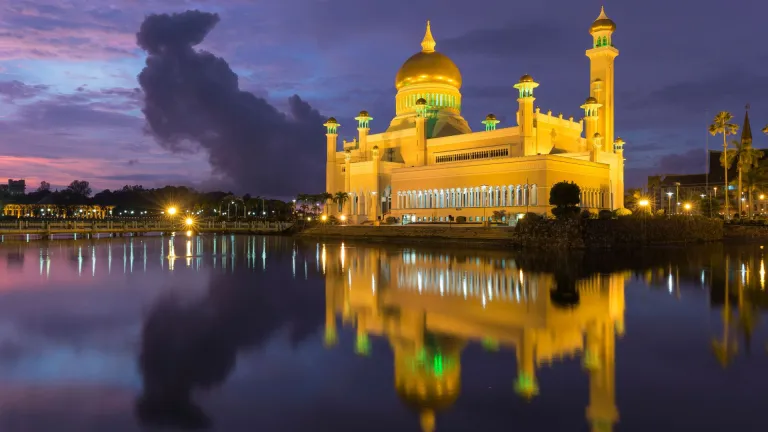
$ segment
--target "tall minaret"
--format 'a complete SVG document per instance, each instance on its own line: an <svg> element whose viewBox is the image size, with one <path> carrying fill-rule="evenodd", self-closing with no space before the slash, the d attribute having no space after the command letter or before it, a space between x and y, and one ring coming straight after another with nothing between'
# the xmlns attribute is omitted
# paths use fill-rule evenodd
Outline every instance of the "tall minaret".
<svg viewBox="0 0 768 432"><path fill-rule="evenodd" d="M364 111L360 111L359 116L354 119L358 121L359 143L359 147L362 158L362 160L368 160L368 151L369 153L367 137L370 130L369 123L372 119L369 115L367 111L363 110Z"/></svg>
<svg viewBox="0 0 768 432"><path fill-rule="evenodd" d="M535 100L533 90L539 86L529 74L521 76L520 81L513 86L519 90L519 99L518 97L519 106L517 114L517 119L520 131L520 135L523 139L523 146L524 156L536 155L537 151L536 146L536 140L534 134L534 113L533 104Z"/></svg>
<svg viewBox="0 0 768 432"><path fill-rule="evenodd" d="M327 138L327 160L326 183L326 192L333 194L336 192L336 185L334 184L336 176L336 159L337 137L338 139L337 128L340 126L334 117L330 117L324 125L327 130L326 136Z"/></svg>
<svg viewBox="0 0 768 432"><path fill-rule="evenodd" d="M624 190L624 149L625 141L619 136L614 143L614 150L617 155L618 161L618 169L616 190L620 192ZM624 208L624 197L622 193L616 193L613 198L613 204L614 208Z"/></svg>
<svg viewBox="0 0 768 432"><path fill-rule="evenodd" d="M614 59L619 55L619 51L613 46L612 35L616 28L615 23L607 17L602 7L601 12L590 28L590 33L593 37L593 48L585 51L590 60L590 88L591 94L601 106L598 123L598 130L604 141L609 144L614 142Z"/></svg>

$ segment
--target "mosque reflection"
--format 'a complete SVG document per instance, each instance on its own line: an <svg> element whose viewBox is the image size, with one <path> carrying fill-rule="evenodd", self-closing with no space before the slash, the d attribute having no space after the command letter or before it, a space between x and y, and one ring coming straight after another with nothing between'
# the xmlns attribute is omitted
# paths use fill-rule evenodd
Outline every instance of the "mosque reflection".
<svg viewBox="0 0 768 432"><path fill-rule="evenodd" d="M505 254L426 253L411 249L350 248L343 245L322 245L322 259L326 283L326 346L334 346L337 341L337 315L341 316L342 323L356 327L356 353L368 355L371 349L369 338L374 335L388 339L394 355L394 386L401 400L419 413L422 431L435 430L437 413L452 406L461 391L461 352L468 343L482 343L490 349L514 349L517 357L517 380L510 384L522 398L529 400L545 389L539 389L536 374L538 368L556 363L558 359L580 355L589 380L589 404L585 413L594 431L610 431L619 418L615 397L615 337L623 335L624 311L624 284L630 273L594 274L578 278L567 272L548 273L529 271Z"/></svg>

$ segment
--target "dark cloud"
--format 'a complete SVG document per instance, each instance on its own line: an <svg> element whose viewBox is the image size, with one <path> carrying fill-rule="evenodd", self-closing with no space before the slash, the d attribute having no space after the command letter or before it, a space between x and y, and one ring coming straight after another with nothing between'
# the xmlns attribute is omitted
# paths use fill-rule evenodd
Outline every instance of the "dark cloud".
<svg viewBox="0 0 768 432"><path fill-rule="evenodd" d="M48 91L49 86L41 84L35 85L29 85L17 80L13 80L11 81L6 81L0 82L0 96L8 102L13 102L17 100L29 99L40 95Z"/></svg>
<svg viewBox="0 0 768 432"><path fill-rule="evenodd" d="M129 166L133 166L138 164L139 162L139 160L137 159L131 159L127 161L127 165Z"/></svg>
<svg viewBox="0 0 768 432"><path fill-rule="evenodd" d="M206 150L212 167L216 173L228 176L237 187L262 194L291 195L304 190L316 190L323 184L324 156L323 117L296 94L288 99L289 114L285 115L264 99L239 89L238 79L225 60L205 51L196 51L193 47L202 42L208 33L219 21L219 15L197 11L188 11L180 14L149 15L143 22L137 36L138 45L148 53L145 67L138 77L145 96L144 112L149 130L164 148L177 152L189 150L190 143Z"/></svg>
<svg viewBox="0 0 768 432"><path fill-rule="evenodd" d="M140 126L140 120L132 116L115 112L97 110L87 106L73 104L58 100L48 100L23 106L17 114L21 120L15 124L23 127L38 130L62 128L86 128L90 127L109 128L127 128L134 129Z"/></svg>

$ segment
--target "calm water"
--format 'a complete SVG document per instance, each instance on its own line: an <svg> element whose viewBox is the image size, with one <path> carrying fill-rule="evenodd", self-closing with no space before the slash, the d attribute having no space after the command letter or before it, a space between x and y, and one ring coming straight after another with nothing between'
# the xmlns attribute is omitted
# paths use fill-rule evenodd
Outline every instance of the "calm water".
<svg viewBox="0 0 768 432"><path fill-rule="evenodd" d="M618 254L591 253L564 255L310 242L278 237L140 237L119 239L36 242L6 241L0 245L0 431L138 431L205 427L219 431L518 431L765 431L768 369L764 251L761 245L709 246Z"/></svg>

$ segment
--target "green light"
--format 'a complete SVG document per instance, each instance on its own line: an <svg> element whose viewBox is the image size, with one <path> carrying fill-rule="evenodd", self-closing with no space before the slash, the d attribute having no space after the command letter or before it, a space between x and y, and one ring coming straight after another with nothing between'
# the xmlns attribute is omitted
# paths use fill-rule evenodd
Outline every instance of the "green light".
<svg viewBox="0 0 768 432"><path fill-rule="evenodd" d="M362 333L357 336L356 345L356 353L359 355L363 355L367 356L370 355L371 347L369 339L367 333Z"/></svg>
<svg viewBox="0 0 768 432"><path fill-rule="evenodd" d="M489 351L498 351L499 349L499 345L498 341L495 340L490 338L485 338L482 340L482 344L485 349Z"/></svg>
<svg viewBox="0 0 768 432"><path fill-rule="evenodd" d="M433 370L435 374L436 375L441 376L444 372L444 367L443 358L441 354L437 354L433 359Z"/></svg>

